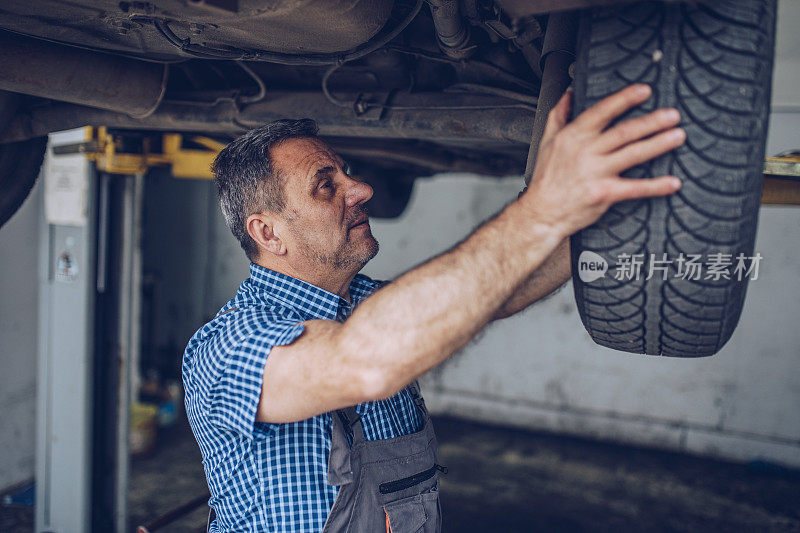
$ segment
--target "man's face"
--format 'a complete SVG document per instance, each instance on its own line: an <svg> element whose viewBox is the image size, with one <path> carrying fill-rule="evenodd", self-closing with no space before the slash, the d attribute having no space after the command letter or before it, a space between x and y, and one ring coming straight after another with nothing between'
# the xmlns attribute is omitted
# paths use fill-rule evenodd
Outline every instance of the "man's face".
<svg viewBox="0 0 800 533"><path fill-rule="evenodd" d="M358 272L378 252L378 244L371 231L364 203L371 198L373 192L370 186L348 175L348 168L345 163L325 142L318 138L291 138L271 149L271 155L274 167L283 177L286 203L282 216L286 224L287 230L282 238L292 261L301 269L306 263L312 268L332 269Z"/></svg>

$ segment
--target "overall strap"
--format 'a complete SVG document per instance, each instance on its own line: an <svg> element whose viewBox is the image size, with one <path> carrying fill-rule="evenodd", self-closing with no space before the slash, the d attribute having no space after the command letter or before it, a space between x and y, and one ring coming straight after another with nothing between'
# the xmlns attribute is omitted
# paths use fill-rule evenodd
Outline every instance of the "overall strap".
<svg viewBox="0 0 800 533"><path fill-rule="evenodd" d="M407 387L412 396L414 402L424 417L427 417L428 413L424 400L421 395L419 384L418 380L414 380Z"/></svg>
<svg viewBox="0 0 800 533"><path fill-rule="evenodd" d="M345 416L345 420L347 424L349 439L352 445L357 442L361 442L366 440L364 435L362 417L357 413L355 405L345 408L336 412L343 412Z"/></svg>
<svg viewBox="0 0 800 533"><path fill-rule="evenodd" d="M354 407L350 407L331 412L332 422L332 439L328 470L328 485L342 486L353 482L354 477L351 464L351 456L350 449L355 442L364 440L364 434L361 420Z"/></svg>

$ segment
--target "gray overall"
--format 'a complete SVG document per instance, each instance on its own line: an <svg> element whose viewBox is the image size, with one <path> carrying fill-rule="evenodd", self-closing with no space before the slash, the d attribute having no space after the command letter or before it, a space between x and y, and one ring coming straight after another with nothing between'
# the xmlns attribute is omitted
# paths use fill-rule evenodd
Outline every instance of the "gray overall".
<svg viewBox="0 0 800 533"><path fill-rule="evenodd" d="M333 412L332 442L327 482L340 488L322 533L378 533L438 533L441 529L441 510L439 500L439 473L447 470L437 464L435 434L426 408L416 383L410 385L415 402L424 419L423 428L416 433L384 440L366 441L358 414L353 407Z"/></svg>
<svg viewBox="0 0 800 533"><path fill-rule="evenodd" d="M415 433L386 440L366 441L360 419L354 407L332 412L332 441L328 472L328 483L340 488L324 527L323 533L378 533L439 533L441 529L441 511L439 499L439 473L447 470L437 463L435 434L428 413L416 382L409 386L416 405L423 416L423 428ZM215 514L213 508L209 512L206 531L210 530Z"/></svg>

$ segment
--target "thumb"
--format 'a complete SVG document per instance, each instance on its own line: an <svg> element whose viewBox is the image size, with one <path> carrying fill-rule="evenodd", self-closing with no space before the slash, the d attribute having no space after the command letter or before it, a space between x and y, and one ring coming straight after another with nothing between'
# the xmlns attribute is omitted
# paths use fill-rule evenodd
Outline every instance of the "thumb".
<svg viewBox="0 0 800 533"><path fill-rule="evenodd" d="M565 127L568 121L571 109L573 89L568 88L550 112L546 124L540 144L540 147L550 141L559 131Z"/></svg>

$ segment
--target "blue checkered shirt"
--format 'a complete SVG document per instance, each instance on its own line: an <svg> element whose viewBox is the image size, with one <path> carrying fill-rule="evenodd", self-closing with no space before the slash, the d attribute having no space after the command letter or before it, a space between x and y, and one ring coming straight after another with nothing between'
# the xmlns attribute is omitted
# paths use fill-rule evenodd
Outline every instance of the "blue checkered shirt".
<svg viewBox="0 0 800 533"><path fill-rule="evenodd" d="M262 423L255 420L265 363L272 347L289 344L304 331L303 321L314 319L345 320L357 304L382 285L363 275L356 275L350 287L352 304L338 296L306 282L251 264L249 278L242 283L235 297L222 308L215 318L198 330L190 340L184 354L182 368L187 416L200 448L211 497L209 502L218 516L210 531L285 532L320 532L337 495L338 487L327 485L327 470L331 439L331 413L325 413L300 422L280 424ZM357 405L367 440L378 440L405 435L421 430L423 420L407 388L389 399Z"/></svg>

